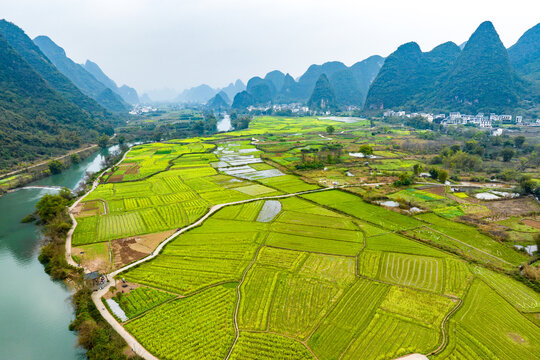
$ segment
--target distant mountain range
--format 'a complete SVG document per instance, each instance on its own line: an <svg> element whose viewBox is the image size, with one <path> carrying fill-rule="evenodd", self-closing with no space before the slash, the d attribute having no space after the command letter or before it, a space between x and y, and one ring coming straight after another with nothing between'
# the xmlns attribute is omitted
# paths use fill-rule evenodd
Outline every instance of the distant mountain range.
<svg viewBox="0 0 540 360"><path fill-rule="evenodd" d="M60 72L26 34L14 24L1 19L0 27L0 168L10 167L22 161L32 161L39 157L62 154L67 150L75 148L86 142L94 142L100 133L113 134L112 125L121 121L91 98L82 93L69 79Z"/></svg>
<svg viewBox="0 0 540 360"><path fill-rule="evenodd" d="M321 75L325 75L334 94L336 105L361 107L363 103L370 84L376 76L384 62L384 58L377 56L372 56L349 67L340 62L328 62L321 65L311 65L297 81L290 75L277 70L268 73L264 78L254 77L249 80L244 94L237 94L238 98L233 101L233 107L239 108L241 103L245 103L246 99L252 98L250 105L261 105L271 103L306 103L312 97L315 86Z"/></svg>
<svg viewBox="0 0 540 360"><path fill-rule="evenodd" d="M222 92L226 95L228 99L232 99L238 93L242 91L246 88L245 84L240 80L236 80L236 81L223 88L213 88L208 85L204 84L199 86L184 90L181 94L174 99L174 101L184 103L198 103L203 104L207 102L216 95L221 92Z"/></svg>
<svg viewBox="0 0 540 360"><path fill-rule="evenodd" d="M401 46L387 58L370 88L365 103L365 110L398 109L408 110L461 111L471 112L484 111L504 112L519 109L528 109L536 107L540 98L539 87L537 83L540 75L540 26L538 25L527 31L514 46L507 50L502 43L492 23L487 21L479 26L462 48L450 42L438 46L429 52L422 52L416 43L408 43Z"/></svg>
<svg viewBox="0 0 540 360"><path fill-rule="evenodd" d="M239 109L250 106L299 102L320 110L322 104L329 108L362 107L366 111L379 111L383 109L391 109L443 111L492 111L501 112L519 109L525 110L537 108L540 100L540 23L527 31L513 47L505 49L492 23L487 21L480 25L467 41L458 46L452 42L446 42L427 52L422 52L417 43L411 42L402 45L385 59L379 56L372 56L349 67L337 61L311 66L296 80L290 75L277 70L267 73L264 78L254 77L249 80L245 90L234 97L232 107Z"/></svg>

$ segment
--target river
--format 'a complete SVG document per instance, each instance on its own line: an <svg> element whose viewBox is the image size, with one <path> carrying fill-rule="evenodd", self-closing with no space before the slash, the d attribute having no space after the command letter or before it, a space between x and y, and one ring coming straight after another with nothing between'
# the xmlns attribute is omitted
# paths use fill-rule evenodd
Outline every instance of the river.
<svg viewBox="0 0 540 360"><path fill-rule="evenodd" d="M34 210L35 203L45 194L55 191L43 189L25 189L0 196L0 359L21 360L31 360L48 359L61 360L85 359L84 351L76 346L76 334L67 328L74 317L73 308L71 304L71 291L61 282L51 280L37 259L42 239L39 227L34 224L23 224L19 221ZM95 153L88 158L58 174L34 182L27 185L60 186L74 189L83 181L86 171L97 171L102 167L104 156L112 148Z"/></svg>
<svg viewBox="0 0 540 360"><path fill-rule="evenodd" d="M225 114L223 118L220 120L218 122L216 127L218 132L227 132L233 129L232 126L231 120L229 115Z"/></svg>

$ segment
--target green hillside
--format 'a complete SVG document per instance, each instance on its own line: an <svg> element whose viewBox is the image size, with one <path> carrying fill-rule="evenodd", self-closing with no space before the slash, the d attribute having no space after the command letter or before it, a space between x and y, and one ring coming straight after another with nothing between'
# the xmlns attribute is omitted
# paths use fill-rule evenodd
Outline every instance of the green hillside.
<svg viewBox="0 0 540 360"><path fill-rule="evenodd" d="M9 44L0 34L0 169L8 168L22 161L31 161L41 157L61 154L70 149L76 148L84 142L94 141L100 132L112 133L112 128L93 118L72 103L67 100L49 86Z"/></svg>
<svg viewBox="0 0 540 360"><path fill-rule="evenodd" d="M82 93L68 78L58 71L52 63L24 32L24 31L15 25L5 20L0 20L0 33L22 58L48 83L50 87L59 92L62 96L90 114L91 117L107 120L115 120L107 110L101 106L94 100Z"/></svg>

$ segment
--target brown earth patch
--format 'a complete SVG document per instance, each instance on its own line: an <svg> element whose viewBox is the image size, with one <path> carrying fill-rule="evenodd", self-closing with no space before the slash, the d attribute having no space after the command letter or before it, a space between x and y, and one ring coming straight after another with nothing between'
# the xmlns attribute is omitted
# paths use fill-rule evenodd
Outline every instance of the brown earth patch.
<svg viewBox="0 0 540 360"><path fill-rule="evenodd" d="M521 222L526 225L532 227L537 228L535 229L540 229L540 221L529 219L522 219Z"/></svg>
<svg viewBox="0 0 540 360"><path fill-rule="evenodd" d="M508 333L508 336L514 341L521 344L526 343L526 340L524 339L519 335L515 333Z"/></svg>
<svg viewBox="0 0 540 360"><path fill-rule="evenodd" d="M123 179L124 175L114 175L110 176L107 182L112 183L117 182L121 182Z"/></svg>
<svg viewBox="0 0 540 360"><path fill-rule="evenodd" d="M516 216L527 214L540 211L540 204L536 200L529 197L522 197L522 198L503 200L498 200L482 202L482 205L486 206L493 212L499 214L503 217Z"/></svg>
<svg viewBox="0 0 540 360"><path fill-rule="evenodd" d="M435 187L431 187L422 189L420 190L426 191L433 194L441 196L445 196L446 194L446 187L444 186L433 186Z"/></svg>
<svg viewBox="0 0 540 360"><path fill-rule="evenodd" d="M126 170L125 174L139 174L139 168L137 164L134 165L130 167L130 168Z"/></svg>
<svg viewBox="0 0 540 360"><path fill-rule="evenodd" d="M115 270L140 259L146 256L155 250L155 249L160 243L173 234L176 230L171 230L163 232L143 235L121 239L111 241L111 243L113 254L113 263Z"/></svg>

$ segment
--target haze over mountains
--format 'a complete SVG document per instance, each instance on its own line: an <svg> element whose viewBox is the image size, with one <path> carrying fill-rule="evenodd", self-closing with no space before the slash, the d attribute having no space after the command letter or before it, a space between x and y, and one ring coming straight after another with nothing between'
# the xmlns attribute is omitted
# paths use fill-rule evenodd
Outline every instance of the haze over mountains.
<svg viewBox="0 0 540 360"><path fill-rule="evenodd" d="M481 24L468 40L459 46L451 42L444 43L427 52L422 52L418 44L412 42L404 44L386 58L379 56L372 56L349 67L338 61L327 62L321 65L311 65L298 79L277 69L262 77L254 76L245 85L240 79L219 90L205 84L185 90L173 102L205 104L216 112L259 105L301 103L317 110L342 110L351 107L369 112L379 112L384 109L420 111L507 112L526 112L538 116L540 97L540 23L529 30L508 50L503 45L492 23L488 21ZM11 166L22 160L29 161L46 155L57 154L89 141L94 141L100 133L112 133L114 124L119 123L132 104L153 101L145 93L139 98L136 90L125 85L120 87L104 73L97 64L89 60L84 64L77 64L68 57L63 49L46 36L38 36L32 41L21 28L3 19L0 23L0 42L2 54L0 61L0 73L2 77L0 85L0 144L2 148L2 167ZM165 91L163 96L172 96L173 91Z"/></svg>
<svg viewBox="0 0 540 360"><path fill-rule="evenodd" d="M264 78L254 77L249 80L245 91L236 95L232 107L238 109L250 106L287 103L321 104L318 100L325 99L324 103L342 108L352 106L369 111L379 111L385 109L399 109L417 111L489 111L502 112L518 109L529 110L538 107L540 96L540 24L527 31L514 46L507 50L502 43L492 23L487 21L480 25L467 41L459 46L452 42L446 42L424 53L415 42L405 43L385 59L379 56L374 56L348 67L337 61L312 66L296 81L291 75L276 71L269 72ZM326 80L320 77L324 73ZM320 79L319 86L315 86Z"/></svg>
<svg viewBox="0 0 540 360"><path fill-rule="evenodd" d="M46 36L37 36L34 41L40 49L58 69L61 72L67 77L80 89L88 96L90 96L107 109L112 111L123 112L127 111L131 108L130 104L135 104L139 103L137 94L135 90L124 85L122 89L118 88L115 82L105 75L98 65L88 60L85 65L78 64L67 57L64 49L59 46Z"/></svg>
<svg viewBox="0 0 540 360"><path fill-rule="evenodd" d="M328 62L321 65L311 65L297 81L289 74L285 74L280 71L273 71L267 74L264 78L254 77L249 80L245 92L248 94L243 94L233 102L233 108L239 108L250 96L253 102L249 105L260 105L268 103L306 103L310 98L321 75L325 74L335 94L335 101L342 106L362 106L369 87L384 62L384 58L377 56L372 56L349 67L342 63L337 61Z"/></svg>

